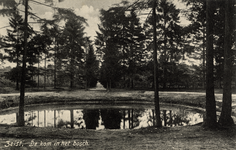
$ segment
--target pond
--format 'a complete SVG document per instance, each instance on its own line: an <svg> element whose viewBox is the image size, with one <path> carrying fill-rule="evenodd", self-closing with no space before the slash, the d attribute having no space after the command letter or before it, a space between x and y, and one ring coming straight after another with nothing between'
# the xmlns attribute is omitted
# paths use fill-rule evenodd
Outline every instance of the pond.
<svg viewBox="0 0 236 150"><path fill-rule="evenodd" d="M123 106L103 106L88 104L90 105L51 105L29 106L25 108L25 126L46 127L68 128L83 129L97 129L95 130L104 129L136 129L155 125L154 112L154 107L152 106L139 107ZM191 109L187 107L174 106L170 105L161 105L161 115L162 125L167 127L180 126L193 125L198 123L203 122L203 113L199 110L195 109ZM1 111L0 120L0 124L15 124L18 117L18 109L16 108L5 111Z"/></svg>

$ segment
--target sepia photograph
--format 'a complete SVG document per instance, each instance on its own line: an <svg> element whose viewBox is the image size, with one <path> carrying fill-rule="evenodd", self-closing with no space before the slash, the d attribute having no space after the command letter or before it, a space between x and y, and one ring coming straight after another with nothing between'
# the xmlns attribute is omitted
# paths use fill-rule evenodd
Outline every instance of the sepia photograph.
<svg viewBox="0 0 236 150"><path fill-rule="evenodd" d="M211 150L236 149L236 0L0 0L0 150L69 150L86 149L95 150L197 150L202 149Z"/></svg>

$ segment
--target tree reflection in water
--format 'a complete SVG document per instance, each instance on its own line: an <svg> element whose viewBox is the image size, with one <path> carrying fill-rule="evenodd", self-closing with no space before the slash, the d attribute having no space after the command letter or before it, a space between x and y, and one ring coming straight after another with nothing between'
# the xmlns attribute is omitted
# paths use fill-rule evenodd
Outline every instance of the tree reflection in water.
<svg viewBox="0 0 236 150"><path fill-rule="evenodd" d="M180 113L175 113L172 111L162 110L161 113L161 118L163 126L171 127L174 126L179 126L188 125L190 121L190 118L184 114Z"/></svg>
<svg viewBox="0 0 236 150"><path fill-rule="evenodd" d="M25 114L25 125L29 126L33 126L33 119L34 121L37 117L33 112L29 112Z"/></svg>
<svg viewBox="0 0 236 150"><path fill-rule="evenodd" d="M99 109L84 109L83 112L83 118L85 122L86 128L87 129L96 129L97 126L98 128L99 114Z"/></svg>
<svg viewBox="0 0 236 150"><path fill-rule="evenodd" d="M52 109L54 110L45 110L31 111L25 112L25 118L26 122L24 123L28 126L47 127L56 127L60 128L65 127L65 128L94 129L130 129L135 128L135 129L143 127L151 126L155 125L155 118L153 109L78 109L58 110ZM203 117L202 113L189 109L176 108L172 110L161 110L161 117L163 126L171 127L174 126L179 126L190 125L198 123L203 121ZM3 123L9 119L11 125L18 117L17 112L12 114L0 115L1 123Z"/></svg>
<svg viewBox="0 0 236 150"><path fill-rule="evenodd" d="M120 129L120 125L122 117L122 114L120 110L118 109L101 109L101 115L103 123L106 129Z"/></svg>

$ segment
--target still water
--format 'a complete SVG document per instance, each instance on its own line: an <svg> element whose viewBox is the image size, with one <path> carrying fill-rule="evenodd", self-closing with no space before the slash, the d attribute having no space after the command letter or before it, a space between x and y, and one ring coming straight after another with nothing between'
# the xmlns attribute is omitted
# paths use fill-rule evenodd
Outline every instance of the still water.
<svg viewBox="0 0 236 150"><path fill-rule="evenodd" d="M25 112L25 126L46 127L68 128L85 129L97 129L95 130L104 129L134 129L151 126L155 125L154 113L154 109L152 107L148 108L138 108L118 107L114 108L110 107L95 107L92 109L87 108L82 110L81 106L75 107L77 106L64 106L60 107L54 106L55 107L47 106L42 107L28 107ZM161 108L161 115L162 125L167 127L178 126L183 126L196 124L203 121L203 114L200 110L195 110L184 107L181 107L164 105ZM15 124L18 116L17 109L0 115L0 124Z"/></svg>

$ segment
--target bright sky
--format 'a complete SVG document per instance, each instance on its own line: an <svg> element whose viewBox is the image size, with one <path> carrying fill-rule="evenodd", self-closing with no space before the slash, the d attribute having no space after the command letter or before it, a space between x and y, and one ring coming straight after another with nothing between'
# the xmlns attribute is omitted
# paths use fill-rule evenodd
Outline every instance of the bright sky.
<svg viewBox="0 0 236 150"><path fill-rule="evenodd" d="M65 8L73 8L76 14L82 16L87 19L87 23L89 24L85 31L90 36L95 36L95 30L97 30L97 25L99 22L99 10L102 8L107 9L115 3L119 3L123 0L64 0L63 2L54 4L58 7ZM29 11L31 11L41 18L51 19L53 14L53 9L49 7L37 4L32 1L29 0L29 6L33 9ZM0 28L9 25L9 21L7 17L0 16L1 21L0 24ZM4 29L0 29L0 35L5 35L6 33L6 28L2 28ZM38 25L39 24L31 24L35 30L39 30ZM36 1L44 3L45 0L34 0ZM29 18L29 22L32 22L33 20ZM22 6L21 10L25 10Z"/></svg>
<svg viewBox="0 0 236 150"><path fill-rule="evenodd" d="M69 8L73 8L76 14L82 16L87 19L88 26L85 29L86 34L87 32L87 36L91 36L91 39L94 39L94 36L96 36L96 31L98 31L98 28L97 23L98 25L100 21L99 18L99 12L100 8L107 9L114 4L120 3L123 0L64 0L63 2L54 4L58 7ZM41 18L51 19L53 14L53 9L49 7L37 4L33 1L29 0L29 6L33 9L29 11L31 11ZM6 28L1 28L9 25L9 18L7 17L0 16L0 35L6 35ZM174 0L174 2L177 6L177 8L184 8L185 6L177 0ZM39 24L31 24L31 25L34 29L39 31ZM188 24L184 18L181 18L181 24ZM36 1L44 3L45 0L34 0ZM29 18L29 22L35 21ZM12 67L12 65L8 63L3 66L11 65ZM22 7L21 10L24 10L24 7ZM136 0L128 0L131 1L131 2Z"/></svg>

